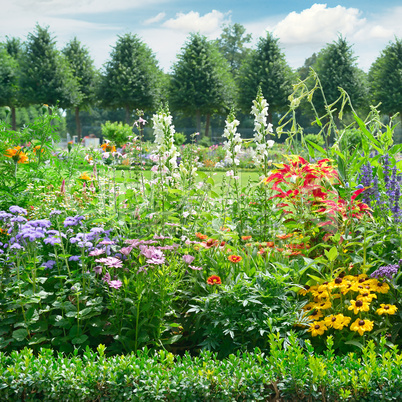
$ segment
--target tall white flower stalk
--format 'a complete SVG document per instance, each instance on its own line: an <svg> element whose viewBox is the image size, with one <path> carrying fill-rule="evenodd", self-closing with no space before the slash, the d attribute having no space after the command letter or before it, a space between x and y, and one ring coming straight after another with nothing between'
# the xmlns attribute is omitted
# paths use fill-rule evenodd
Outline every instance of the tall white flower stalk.
<svg viewBox="0 0 402 402"><path fill-rule="evenodd" d="M269 105L262 94L261 88L259 88L256 99L253 101L253 105L251 109L251 114L254 115L254 141L256 145L256 149L252 151L252 158L256 167L263 167L264 173L267 174L268 156L268 149L272 148L275 142L272 140L266 140L273 131L272 123L267 123L268 109Z"/></svg>
<svg viewBox="0 0 402 402"><path fill-rule="evenodd" d="M175 130L172 124L172 117L167 109L159 111L161 112L152 116L156 147L157 152L154 158L158 163L157 172L164 174L168 174L172 177L177 177L177 157L180 155L174 143L174 138Z"/></svg>
<svg viewBox="0 0 402 402"><path fill-rule="evenodd" d="M222 136L227 139L223 144L223 148L226 152L225 160L229 162L231 165L238 166L240 161L238 158L238 156L241 150L242 140L240 133L237 132L237 127L240 123L235 117L233 110L228 116L225 122L225 127L224 132Z"/></svg>

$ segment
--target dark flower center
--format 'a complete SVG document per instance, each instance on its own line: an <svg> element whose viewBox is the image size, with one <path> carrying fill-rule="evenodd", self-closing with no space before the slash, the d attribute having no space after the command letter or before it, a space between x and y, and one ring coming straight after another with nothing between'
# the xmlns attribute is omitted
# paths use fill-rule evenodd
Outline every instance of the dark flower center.
<svg viewBox="0 0 402 402"><path fill-rule="evenodd" d="M342 283L342 278L340 277L338 277L335 279L335 283L338 284Z"/></svg>
<svg viewBox="0 0 402 402"><path fill-rule="evenodd" d="M367 291L366 293L365 293L361 296L366 297L368 296L368 295Z"/></svg>
<svg viewBox="0 0 402 402"><path fill-rule="evenodd" d="M313 328L318 329L320 328L320 325L316 324L318 325L314 325L316 326Z"/></svg>
<svg viewBox="0 0 402 402"><path fill-rule="evenodd" d="M355 304L355 306L360 307L364 306L363 305L363 302L361 300L357 300Z"/></svg>
<svg viewBox="0 0 402 402"><path fill-rule="evenodd" d="M388 310L389 308L389 306L384 306L384 309Z"/></svg>
<svg viewBox="0 0 402 402"><path fill-rule="evenodd" d="M365 321L364 320L360 320L358 324L359 326L363 326L365 323Z"/></svg>
<svg viewBox="0 0 402 402"><path fill-rule="evenodd" d="M366 279L364 278L360 278L358 282L361 283L365 282Z"/></svg>
<svg viewBox="0 0 402 402"><path fill-rule="evenodd" d="M334 322L336 321L336 317L332 317L331 321Z"/></svg>
<svg viewBox="0 0 402 402"><path fill-rule="evenodd" d="M377 284L378 287L382 287L383 286L383 282L382 284L381 282Z"/></svg>
<svg viewBox="0 0 402 402"><path fill-rule="evenodd" d="M304 288L305 290L309 290L310 288L310 286L309 285L305 285Z"/></svg>

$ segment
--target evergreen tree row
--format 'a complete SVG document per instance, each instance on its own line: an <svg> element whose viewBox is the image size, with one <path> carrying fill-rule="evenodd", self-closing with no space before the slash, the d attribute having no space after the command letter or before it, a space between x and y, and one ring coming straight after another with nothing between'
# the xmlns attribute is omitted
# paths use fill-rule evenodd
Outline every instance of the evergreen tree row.
<svg viewBox="0 0 402 402"><path fill-rule="evenodd" d="M289 103L288 97L293 92L293 84L308 77L312 68L316 72L325 92L315 91L314 104L319 113L325 114L325 104L331 104L339 98L339 86L347 91L355 108L381 103L382 113L389 115L402 111L402 41L397 38L384 49L371 67L368 74L359 69L350 44L342 37L324 47L318 54L313 54L297 72L290 68L276 38L270 33L260 38L255 48L246 47L252 38L241 24L224 25L221 38L210 42L205 36L193 33L189 36L169 75L162 72L152 51L137 35L129 34L119 36L109 58L100 71L96 69L88 49L75 37L60 52L49 30L38 25L33 33L29 33L26 42L7 37L0 45L0 106L8 106L11 111L11 122L14 130L17 125L16 108L45 104L55 106L69 111L75 117L76 133L81 138L81 121L80 112L105 108L124 111L124 121L131 125L135 109L154 112L161 103L168 102L171 110L179 115L195 118L197 131L201 131L201 117L205 122L205 133L207 137L211 116L226 116L230 108L248 114L259 86L270 105L270 122L274 114L279 115L288 109Z"/></svg>

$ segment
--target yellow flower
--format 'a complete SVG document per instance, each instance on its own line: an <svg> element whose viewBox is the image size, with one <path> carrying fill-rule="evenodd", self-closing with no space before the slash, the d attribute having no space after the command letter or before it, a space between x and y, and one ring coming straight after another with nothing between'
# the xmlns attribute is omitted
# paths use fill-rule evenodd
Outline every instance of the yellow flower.
<svg viewBox="0 0 402 402"><path fill-rule="evenodd" d="M336 314L338 315L333 315L329 316L324 319L325 324L330 328L332 327L335 329L343 330L341 329L345 328L343 327L348 325L351 320L351 318L350 317L346 317L342 314Z"/></svg>
<svg viewBox="0 0 402 402"><path fill-rule="evenodd" d="M316 309L312 310L312 311L310 315L308 315L308 319L309 318L313 320L316 321L323 317L323 313L319 310Z"/></svg>
<svg viewBox="0 0 402 402"><path fill-rule="evenodd" d="M320 300L321 299L325 298L329 298L329 294L328 290L325 289L325 291L321 286L316 290L312 291L313 296ZM321 291L320 289L321 287Z"/></svg>
<svg viewBox="0 0 402 402"><path fill-rule="evenodd" d="M311 302L307 304L303 307L304 312L305 311L310 311L314 309L315 307L316 309L316 303L313 303Z"/></svg>
<svg viewBox="0 0 402 402"><path fill-rule="evenodd" d="M380 308L378 309L377 309L376 313L380 315L386 314L391 315L395 314L398 309L395 305L385 304L380 304Z"/></svg>
<svg viewBox="0 0 402 402"><path fill-rule="evenodd" d="M316 308L320 310L323 310L328 309L332 307L332 305L330 301L326 300L327 301L321 301L321 303L317 303L315 307Z"/></svg>
<svg viewBox="0 0 402 402"><path fill-rule="evenodd" d="M79 179L84 180L86 181L91 180L90 176L87 176L89 175L85 172L83 173L82 173L80 177L79 178Z"/></svg>
<svg viewBox="0 0 402 402"><path fill-rule="evenodd" d="M369 303L371 302L373 298L377 298L377 295L369 292L370 291L366 291L366 292L360 294L356 299L365 302Z"/></svg>
<svg viewBox="0 0 402 402"><path fill-rule="evenodd" d="M324 322L325 321L316 321L311 324L310 325L310 329L307 331L311 332L312 336L314 337L318 335L323 335L323 334L327 328Z"/></svg>
<svg viewBox="0 0 402 402"><path fill-rule="evenodd" d="M348 307L349 310L353 310L354 314L358 314L361 311L369 311L369 305L368 303L361 300L350 300L351 306Z"/></svg>
<svg viewBox="0 0 402 402"><path fill-rule="evenodd" d="M354 331L358 331L361 336L367 331L371 331L373 328L373 321L367 320L362 320L358 318L355 321L350 327L351 330Z"/></svg>
<svg viewBox="0 0 402 402"><path fill-rule="evenodd" d="M378 282L376 286L375 285L375 290L376 292L386 294L389 290L390 289L388 284L384 282Z"/></svg>
<svg viewBox="0 0 402 402"><path fill-rule="evenodd" d="M305 296L310 290L310 286L308 285L306 285L298 291L298 294Z"/></svg>

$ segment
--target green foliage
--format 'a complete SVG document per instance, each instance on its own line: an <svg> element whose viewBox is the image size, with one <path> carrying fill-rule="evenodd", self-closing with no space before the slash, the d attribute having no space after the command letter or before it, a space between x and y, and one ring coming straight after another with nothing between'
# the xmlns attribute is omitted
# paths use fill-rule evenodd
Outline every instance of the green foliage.
<svg viewBox="0 0 402 402"><path fill-rule="evenodd" d="M208 41L206 37L198 34L192 34L179 55L178 60L173 67L173 71L171 81L169 102L173 110L180 110L192 116L197 115L198 120L197 125L197 131L200 131L199 120L200 114L225 113L233 103L234 89L234 83L230 73L228 63L218 51L216 45Z"/></svg>
<svg viewBox="0 0 402 402"><path fill-rule="evenodd" d="M279 39L275 38L272 33L267 33L266 37L261 37L257 45L257 49L253 50L243 64L239 79L239 86L241 89L239 96L239 105L245 112L249 112L250 106L256 95L260 86L264 96L270 105L269 109L270 113L275 112L284 111L288 105L288 97L292 91L292 83L294 76L292 71L286 62L284 54L281 51L278 43Z"/></svg>
<svg viewBox="0 0 402 402"><path fill-rule="evenodd" d="M237 23L224 25L221 36L217 39L217 43L219 50L224 56L230 65L231 72L235 78L238 76L240 68L250 49L244 46L251 42L252 36L251 34L245 34L246 30L243 25Z"/></svg>
<svg viewBox="0 0 402 402"><path fill-rule="evenodd" d="M106 121L106 123L101 125L102 136L116 144L116 146L121 146L128 141L128 137L133 135L133 131L131 127L127 124L123 124L122 122L114 122Z"/></svg>
<svg viewBox="0 0 402 402"><path fill-rule="evenodd" d="M183 133L177 132L174 135L174 140L176 145L183 145L186 141L186 137Z"/></svg>
<svg viewBox="0 0 402 402"><path fill-rule="evenodd" d="M313 101L318 112L325 115L327 112L325 104L330 105L336 101L342 95L339 91L339 87L343 88L348 94L354 107L362 106L367 100L367 86L365 74L356 66L356 58L353 53L351 46L344 38L339 37L338 40L328 45L320 51L315 62L312 67L316 72L325 91L325 102L321 91L315 91ZM350 106L346 105L347 110L350 110Z"/></svg>
<svg viewBox="0 0 402 402"><path fill-rule="evenodd" d="M383 340L377 348L372 341L364 350L361 359L352 354L341 358L333 354L331 338L327 340L327 350L321 355L314 354L308 344L306 350L301 349L294 336L290 336L290 342L285 345L281 339L270 336L271 353L266 354L257 349L253 352L233 355L224 360L218 360L215 353L205 352L196 357L188 355L176 356L163 350L152 353L147 349L124 356L105 357L107 350L104 345L99 345L96 351L87 349L82 357L73 354L68 357L62 354L53 355L51 350L43 348L36 357L29 348L10 354L0 353L0 396L2 400L48 401L64 400L101 401L153 401L157 400L176 401L217 401L298 400L320 401L324 400L353 401L398 400L402 399L402 357L396 349L386 349Z"/></svg>
<svg viewBox="0 0 402 402"><path fill-rule="evenodd" d="M34 33L29 33L22 58L21 65L22 74L21 85L22 96L25 104L46 104L54 106L59 105L63 108L67 108L81 103L81 95L79 91L77 79L75 79L67 61L57 49L55 39L51 37L48 28L43 28L37 25Z"/></svg>
<svg viewBox="0 0 402 402"><path fill-rule="evenodd" d="M16 106L18 99L18 95L19 65L16 59L9 55L9 54L5 48L0 46L0 106Z"/></svg>
<svg viewBox="0 0 402 402"><path fill-rule="evenodd" d="M151 50L137 35L127 34L119 37L111 53L110 59L106 62L98 91L98 97L103 105L112 108L124 108L126 112L126 123L130 125L132 111L136 109L149 110L157 107L161 99L161 84L163 80L163 74L159 68L154 55Z"/></svg>
<svg viewBox="0 0 402 402"><path fill-rule="evenodd" d="M383 112L388 114L401 113L401 119L402 117L402 40L396 38L394 43L390 43L381 53L381 54L372 65L369 72L369 79L372 97L374 102L377 103L381 102L380 108Z"/></svg>
<svg viewBox="0 0 402 402"><path fill-rule="evenodd" d="M310 141L317 145L324 146L325 142L325 141L322 135L320 134L308 134L303 136L304 141Z"/></svg>
<svg viewBox="0 0 402 402"><path fill-rule="evenodd" d="M284 337L297 320L299 305L292 300L292 296L290 290L291 284L287 275L266 273L258 273L255 277L250 278L243 274L238 276L233 284L219 288L217 292L201 298L195 298L189 312L195 313L196 323L193 331L203 349L217 351L219 357L226 357L237 350L247 350L251 351L256 347L266 351L269 343L268 334L272 332L279 333Z"/></svg>

